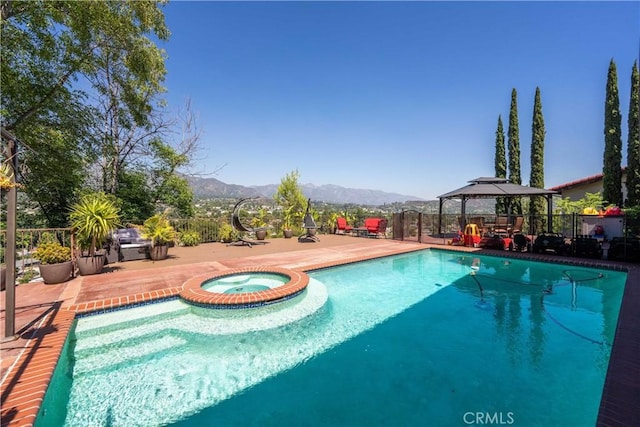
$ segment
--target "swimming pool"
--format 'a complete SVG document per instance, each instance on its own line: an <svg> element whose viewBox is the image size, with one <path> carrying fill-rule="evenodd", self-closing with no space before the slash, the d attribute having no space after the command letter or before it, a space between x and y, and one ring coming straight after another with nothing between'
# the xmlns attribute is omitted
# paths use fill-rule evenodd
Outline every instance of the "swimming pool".
<svg viewBox="0 0 640 427"><path fill-rule="evenodd" d="M465 425L481 419L521 425L594 425L627 273L428 250L312 272L309 294L325 287L329 296L320 309L292 323L280 323L275 327L225 331L221 325L236 323L176 300L79 319L58 365L36 425L283 425ZM298 301L287 301L281 308L293 308ZM276 317L279 307L268 307ZM241 315L237 310L229 310L235 318Z"/></svg>

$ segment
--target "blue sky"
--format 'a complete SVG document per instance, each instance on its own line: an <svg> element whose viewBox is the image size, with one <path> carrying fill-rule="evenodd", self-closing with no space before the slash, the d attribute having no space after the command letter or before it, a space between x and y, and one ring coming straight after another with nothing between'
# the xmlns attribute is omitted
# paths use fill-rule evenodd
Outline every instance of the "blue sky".
<svg viewBox="0 0 640 427"><path fill-rule="evenodd" d="M167 98L170 109L178 111L189 98L202 132L197 170L229 184L250 185L276 184L290 171L299 170L301 183L381 190L430 199L466 184L472 178L494 175L495 132L500 114L507 134L512 87L517 90L522 180L529 184L531 129L535 88L540 86L545 128L545 187L551 187L602 171L605 90L609 60L616 61L622 120L623 150L626 155L627 120L632 65L640 53L640 2L203 2L172 1L163 9L172 37L160 46L167 50Z"/></svg>

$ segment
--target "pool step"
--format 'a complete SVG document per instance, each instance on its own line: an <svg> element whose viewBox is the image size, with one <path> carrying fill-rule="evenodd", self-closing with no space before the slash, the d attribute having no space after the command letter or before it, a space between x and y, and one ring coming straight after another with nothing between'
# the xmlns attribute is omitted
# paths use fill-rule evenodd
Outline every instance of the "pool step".
<svg viewBox="0 0 640 427"><path fill-rule="evenodd" d="M155 304L147 304L146 306L138 307L134 310L115 310L110 312L82 317L81 321L77 322L74 332L77 337L82 337L101 334L107 332L120 330L127 327L130 324L137 324L144 323L151 319L155 320L175 317L189 310L178 298L174 300L165 302L161 305Z"/></svg>
<svg viewBox="0 0 640 427"><path fill-rule="evenodd" d="M187 341L183 338L166 330L164 334L157 332L152 335L147 334L140 339L127 339L115 345L86 348L80 351L76 350L75 354L74 375L96 374L100 371L113 370L122 365L129 366L134 366L138 364L143 363L159 354L167 351L168 349L185 345Z"/></svg>

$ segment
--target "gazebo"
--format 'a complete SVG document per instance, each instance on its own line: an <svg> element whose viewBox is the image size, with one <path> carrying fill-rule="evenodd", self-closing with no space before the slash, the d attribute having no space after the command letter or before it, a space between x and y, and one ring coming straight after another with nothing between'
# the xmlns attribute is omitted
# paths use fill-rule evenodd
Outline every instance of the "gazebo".
<svg viewBox="0 0 640 427"><path fill-rule="evenodd" d="M461 199L461 216L464 222L466 215L466 203L468 199L479 198L496 198L500 197L510 199L514 197L537 196L543 196L547 198L548 231L551 232L552 202L552 196L559 193L555 191L525 186L511 183L506 178L488 177L480 177L470 181L468 185L439 196L439 233L442 234L442 210L444 202L451 199Z"/></svg>

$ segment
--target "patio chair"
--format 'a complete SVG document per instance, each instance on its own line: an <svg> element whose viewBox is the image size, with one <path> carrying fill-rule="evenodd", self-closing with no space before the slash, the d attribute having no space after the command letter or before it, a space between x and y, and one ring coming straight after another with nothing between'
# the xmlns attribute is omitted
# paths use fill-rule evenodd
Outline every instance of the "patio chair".
<svg viewBox="0 0 640 427"><path fill-rule="evenodd" d="M493 231L493 233L498 234L507 234L510 232L510 228L508 222L508 217L506 216L497 216Z"/></svg>
<svg viewBox="0 0 640 427"><path fill-rule="evenodd" d="M269 242L262 240L254 240L243 237L247 233L252 233L254 234L259 231L267 230L267 227L249 227L243 224L240 219L240 209L243 204L250 200L254 200L260 197L253 197L249 198L244 198L238 201L235 205L232 212L232 226L241 234L237 241L229 243L227 246L247 246L251 247L258 244L265 244Z"/></svg>
<svg viewBox="0 0 640 427"><path fill-rule="evenodd" d="M519 216L515 217L514 223L511 229L511 233L515 234L523 232L522 231L522 227L524 223L524 217L522 216Z"/></svg>
<svg viewBox="0 0 640 427"><path fill-rule="evenodd" d="M368 237L378 237L381 235L386 238L386 230L388 223L387 219L383 218L366 218L365 221L364 226L367 230Z"/></svg>
<svg viewBox="0 0 640 427"><path fill-rule="evenodd" d="M313 217L310 212L310 199L308 199L307 209L306 210L303 221L303 226L307 232L305 234L298 237L298 242L317 242L321 239L316 235L317 229L317 225Z"/></svg>
<svg viewBox="0 0 640 427"><path fill-rule="evenodd" d="M338 217L336 220L336 233L334 234L342 234L351 233L353 229L353 227L352 226L347 224L347 222L346 218L342 217Z"/></svg>

